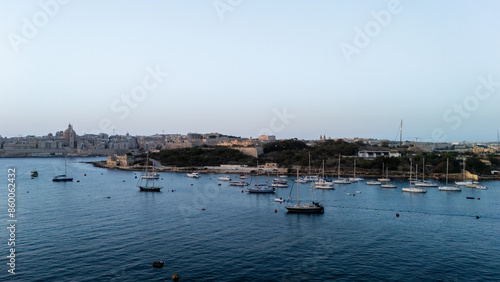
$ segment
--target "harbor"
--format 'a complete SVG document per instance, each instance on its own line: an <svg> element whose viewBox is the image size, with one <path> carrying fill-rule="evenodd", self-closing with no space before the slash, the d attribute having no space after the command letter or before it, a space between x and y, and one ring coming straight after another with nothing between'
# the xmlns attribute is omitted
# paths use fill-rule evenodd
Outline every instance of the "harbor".
<svg viewBox="0 0 500 282"><path fill-rule="evenodd" d="M62 277L72 280L170 279L173 274L179 274L181 280L252 280L289 281L299 277L303 280L348 280L363 277L367 280L493 280L500 275L496 260L492 259L499 252L497 203L500 199L500 181L483 181L489 190L465 188L460 192L448 192L429 187L426 194L408 194L401 191L405 180L395 179L396 189L386 189L361 182L336 186L330 190L314 189L314 201L324 206L324 214L289 214L285 207L296 203L296 188L300 188L300 202L311 202L313 183L293 183L297 176L287 176L288 188L277 188L274 194L254 194L245 192L246 188L230 186L228 181L218 180L225 174L201 173L199 178L188 178L185 173L159 172L158 184L164 188L159 193L142 193L136 185L141 172L94 167L89 161L103 161L103 159L67 158L67 175L74 178L73 182L54 183L51 178L65 168L64 158L42 159L16 159L19 203L17 216L22 228L19 234L19 279L25 281L37 279L55 280ZM249 185L271 181L273 177L260 176L258 180L248 174ZM0 159L0 169L9 166L9 159ZM35 166L39 176L31 180L30 173ZM156 260L164 263L162 268L151 267ZM68 259L77 267L66 268ZM37 260L21 260L36 255ZM259 243L249 247L249 241ZM421 271L413 271L416 264Z"/></svg>

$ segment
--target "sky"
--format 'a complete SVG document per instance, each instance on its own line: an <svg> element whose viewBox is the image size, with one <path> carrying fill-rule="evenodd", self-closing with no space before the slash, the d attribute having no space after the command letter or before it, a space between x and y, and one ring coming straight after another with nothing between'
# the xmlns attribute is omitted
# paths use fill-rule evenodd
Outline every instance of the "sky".
<svg viewBox="0 0 500 282"><path fill-rule="evenodd" d="M500 122L500 38L498 28L500 24L500 0L473 1L453 0L434 1L384 0L323 0L311 1L281 0L257 1L239 0L135 1L59 0L19 1L0 0L0 136L7 137L33 135L41 136L65 129L70 122L77 134L96 133L143 135L162 133L217 132L230 135L255 138L260 135L274 135L278 138L318 139L320 135L335 138L354 137L399 140L400 124L403 120L403 140L436 142L496 141Z"/></svg>

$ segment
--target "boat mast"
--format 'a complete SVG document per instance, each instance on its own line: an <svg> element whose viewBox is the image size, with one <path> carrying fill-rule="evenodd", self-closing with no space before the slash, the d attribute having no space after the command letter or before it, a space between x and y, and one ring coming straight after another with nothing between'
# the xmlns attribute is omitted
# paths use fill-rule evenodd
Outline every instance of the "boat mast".
<svg viewBox="0 0 500 282"><path fill-rule="evenodd" d="M466 163L466 159L464 155L463 158L463 181L465 181L465 175Z"/></svg>
<svg viewBox="0 0 500 282"><path fill-rule="evenodd" d="M324 174L325 168L325 161L323 160L322 175L324 181L325 178Z"/></svg>
<svg viewBox="0 0 500 282"><path fill-rule="evenodd" d="M412 161L410 161L410 187L412 187Z"/></svg>
<svg viewBox="0 0 500 282"><path fill-rule="evenodd" d="M448 170L449 162L449 158L447 158L447 162L446 175L446 186L448 186Z"/></svg>
<svg viewBox="0 0 500 282"><path fill-rule="evenodd" d="M400 130L400 148L402 145L402 123L403 123L401 119Z"/></svg>
<svg viewBox="0 0 500 282"><path fill-rule="evenodd" d="M299 169L297 169L297 207L299 204L299 180L298 182L299 178Z"/></svg>
<svg viewBox="0 0 500 282"><path fill-rule="evenodd" d="M339 153L338 167L338 179L340 179L340 162L341 156Z"/></svg>
<svg viewBox="0 0 500 282"><path fill-rule="evenodd" d="M415 179L416 177L415 181L418 181L418 164L416 164L415 175Z"/></svg>
<svg viewBox="0 0 500 282"><path fill-rule="evenodd" d="M309 164L308 171L308 175L311 175L311 157L309 152Z"/></svg>
<svg viewBox="0 0 500 282"><path fill-rule="evenodd" d="M423 158L423 167L422 182L426 181L425 180L425 158Z"/></svg>

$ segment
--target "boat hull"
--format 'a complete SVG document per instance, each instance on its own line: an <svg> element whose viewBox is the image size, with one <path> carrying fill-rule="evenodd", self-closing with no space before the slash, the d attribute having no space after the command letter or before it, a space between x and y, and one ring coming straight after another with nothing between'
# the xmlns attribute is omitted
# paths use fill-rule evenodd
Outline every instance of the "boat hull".
<svg viewBox="0 0 500 282"><path fill-rule="evenodd" d="M161 192L162 187L153 187L139 186L140 190L140 191L145 192Z"/></svg>
<svg viewBox="0 0 500 282"><path fill-rule="evenodd" d="M57 179L55 178L51 181L56 182L72 182L73 180L73 178L59 178Z"/></svg>
<svg viewBox="0 0 500 282"><path fill-rule="evenodd" d="M230 184L228 185L233 186L248 186L249 184L249 183L241 181L242 182L230 182Z"/></svg>
<svg viewBox="0 0 500 282"><path fill-rule="evenodd" d="M426 193L427 191L423 189L414 187L409 187L411 188L402 188L403 193L404 192L415 193Z"/></svg>
<svg viewBox="0 0 500 282"><path fill-rule="evenodd" d="M460 192L462 189L460 187L454 186L442 186L438 188L438 190L443 191L455 191Z"/></svg>
<svg viewBox="0 0 500 282"><path fill-rule="evenodd" d="M290 213L316 213L320 214L324 213L324 207L321 205L311 205L313 204L309 205L287 206L286 208L289 214Z"/></svg>

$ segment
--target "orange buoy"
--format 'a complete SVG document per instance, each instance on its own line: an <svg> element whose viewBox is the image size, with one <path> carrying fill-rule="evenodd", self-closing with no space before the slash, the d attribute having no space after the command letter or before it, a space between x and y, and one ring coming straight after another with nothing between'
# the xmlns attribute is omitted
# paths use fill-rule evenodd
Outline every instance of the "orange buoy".
<svg viewBox="0 0 500 282"><path fill-rule="evenodd" d="M205 211L205 208L200 209L203 211Z"/></svg>
<svg viewBox="0 0 500 282"><path fill-rule="evenodd" d="M83 175L86 176L86 174Z"/></svg>
<svg viewBox="0 0 500 282"><path fill-rule="evenodd" d="M179 279L179 275L175 273L172 275L172 280L174 281L178 281Z"/></svg>
<svg viewBox="0 0 500 282"><path fill-rule="evenodd" d="M480 200L480 198L477 198L477 200Z"/></svg>
<svg viewBox="0 0 500 282"><path fill-rule="evenodd" d="M277 213L277 209L275 209L274 212Z"/></svg>
<svg viewBox="0 0 500 282"><path fill-rule="evenodd" d="M241 190L242 193L245 191Z"/></svg>
<svg viewBox="0 0 500 282"><path fill-rule="evenodd" d="M396 217L399 217L399 213L396 213Z"/></svg>

